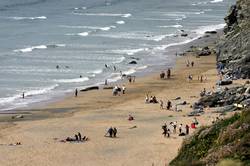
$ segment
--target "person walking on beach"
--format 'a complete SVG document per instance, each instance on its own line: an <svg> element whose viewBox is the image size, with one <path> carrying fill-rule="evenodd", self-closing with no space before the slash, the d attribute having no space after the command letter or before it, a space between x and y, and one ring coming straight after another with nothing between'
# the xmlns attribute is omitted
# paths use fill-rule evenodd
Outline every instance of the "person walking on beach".
<svg viewBox="0 0 250 166"><path fill-rule="evenodd" d="M79 96L78 95L78 89L76 87L75 92L75 97Z"/></svg>
<svg viewBox="0 0 250 166"><path fill-rule="evenodd" d="M194 66L194 62L192 60L191 64L192 68Z"/></svg>
<svg viewBox="0 0 250 166"><path fill-rule="evenodd" d="M176 133L177 123L177 121L173 122L173 128L174 128L173 132Z"/></svg>
<svg viewBox="0 0 250 166"><path fill-rule="evenodd" d="M122 93L125 94L126 87L123 85L122 88Z"/></svg>
<svg viewBox="0 0 250 166"><path fill-rule="evenodd" d="M187 125L185 126L186 130L186 135L190 134L189 133L189 126Z"/></svg>
<svg viewBox="0 0 250 166"><path fill-rule="evenodd" d="M23 100L25 96L24 92L23 91L22 96Z"/></svg>

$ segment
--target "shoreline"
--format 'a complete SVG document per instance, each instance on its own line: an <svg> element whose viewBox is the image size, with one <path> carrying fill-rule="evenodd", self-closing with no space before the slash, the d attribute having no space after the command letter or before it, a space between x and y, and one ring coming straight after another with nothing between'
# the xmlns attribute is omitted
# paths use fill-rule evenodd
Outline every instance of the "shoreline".
<svg viewBox="0 0 250 166"><path fill-rule="evenodd" d="M58 92L54 94L49 95L49 98L45 99L44 96L42 100L34 101L33 103L32 98L33 97L38 97L35 95L27 98L32 101L26 105L22 106L15 106L11 104L7 107L0 111L0 115L2 111L3 112L11 112L16 111L29 110L43 107L49 104L54 103L60 100L63 100L69 96L73 93L74 93L74 89L69 90L69 89L64 92ZM171 58L175 59L175 55L176 53L181 54L183 54L193 43L197 45L198 41L202 39L201 41L207 40L203 38L211 39L211 37L216 36L221 34L222 30L220 29L214 29L214 31L217 31L217 34L205 34L207 33L201 34L197 34L197 36L192 38L189 38L189 36L185 37L183 37L183 42L168 44L171 46L167 46L167 47L164 52L166 52L163 54L171 55ZM141 70L136 70L136 72L130 75L136 75L136 77L143 77L149 75L151 75L164 69L167 64L171 68L175 66L175 62L174 61L176 60L173 60L174 63L169 64L169 63L158 64L158 65L154 64L153 66L149 66L145 69ZM94 86L103 86L104 82L104 80L103 79L103 83L94 83L90 85L85 85L79 86L86 88ZM114 84L120 83L123 81L120 79L118 80L113 82L112 80L111 85ZM210 35L210 38L205 36ZM45 94L40 95L43 96L47 94ZM209 32L210 30L206 31ZM188 41L187 43L185 42ZM132 58L131 61L133 60Z"/></svg>
<svg viewBox="0 0 250 166"><path fill-rule="evenodd" d="M174 69L176 65L176 59L181 57L185 57L183 55L186 51L190 49L190 46L195 45L199 47L206 45L217 38L222 35L222 29L217 29L215 34L208 34L204 33L203 35L198 36L191 41L187 43L178 45L180 44L168 47L165 51L166 54L170 54L174 55L174 54L178 53L178 56L175 57L175 63L167 67L168 68ZM74 90L70 91L72 92L67 92L62 95L63 96L56 95L52 98L37 102L29 104L28 106L6 110L0 111L0 123L2 120L1 115L14 114L22 114L23 111L27 111L32 114L33 111L38 111L43 108L49 105L62 101L66 100L74 94ZM144 77L152 76L166 69L166 62L165 64L152 66L150 67L150 71L146 72L147 71L137 71L131 75L135 75L138 80L138 78L140 79ZM113 86L119 84L123 84L124 80L120 79L118 80L110 83L109 86ZM82 86L86 88L97 86L101 89L105 86L104 83L102 84L95 84L87 86ZM125 79L125 84L127 81L125 77ZM80 90L78 91L82 90L84 89L78 89ZM66 111L61 111L64 112Z"/></svg>

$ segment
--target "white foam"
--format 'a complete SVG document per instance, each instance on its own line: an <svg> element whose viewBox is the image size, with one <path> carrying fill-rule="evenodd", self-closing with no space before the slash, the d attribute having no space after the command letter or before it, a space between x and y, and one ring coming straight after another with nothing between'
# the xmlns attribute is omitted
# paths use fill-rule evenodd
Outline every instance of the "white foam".
<svg viewBox="0 0 250 166"><path fill-rule="evenodd" d="M125 24L125 21L121 20L122 21L117 21L116 24Z"/></svg>
<svg viewBox="0 0 250 166"><path fill-rule="evenodd" d="M175 24L177 25L169 25L163 26L159 26L157 27L164 28L182 28L183 26L179 24Z"/></svg>
<svg viewBox="0 0 250 166"><path fill-rule="evenodd" d="M89 34L89 32L80 32L82 33L78 33L77 35L82 36L88 36Z"/></svg>
<svg viewBox="0 0 250 166"><path fill-rule="evenodd" d="M139 32L131 32L129 33L125 32L121 32L106 34L95 34L95 36L110 38L121 39L125 39L142 40L146 40L157 41L157 42L162 40L167 37L174 36L175 34L158 35L153 35L152 32L143 32L137 31Z"/></svg>
<svg viewBox="0 0 250 166"><path fill-rule="evenodd" d="M47 93L59 86L60 85L56 84L48 87L35 89L36 90L32 90L25 92L25 96L28 96L39 95Z"/></svg>
<svg viewBox="0 0 250 166"><path fill-rule="evenodd" d="M74 15L90 16L98 16L113 17L122 17L127 18L133 16L129 13L124 14L118 13L119 14L115 13L81 13L73 12Z"/></svg>
<svg viewBox="0 0 250 166"><path fill-rule="evenodd" d="M48 18L45 16L40 16L36 17L8 17L15 20L33 20L39 19L43 20Z"/></svg>
<svg viewBox="0 0 250 166"><path fill-rule="evenodd" d="M166 38L166 37L170 37L176 35L174 34L168 34L166 35L160 35L151 37L152 39L153 40L158 42Z"/></svg>
<svg viewBox="0 0 250 166"><path fill-rule="evenodd" d="M117 58L117 60L112 63L117 64L118 64L122 62L127 58L123 57L119 57L121 58Z"/></svg>
<svg viewBox="0 0 250 166"><path fill-rule="evenodd" d="M34 46L21 49L14 50L14 52L19 52L23 53L30 52L36 49L45 49L48 47L45 45L37 45L39 46Z"/></svg>
<svg viewBox="0 0 250 166"><path fill-rule="evenodd" d="M120 50L122 49L118 50L111 50L111 52L117 54L121 54L134 55L134 54L142 51L146 51L149 49L147 48L139 48L137 49L124 49Z"/></svg>
<svg viewBox="0 0 250 166"><path fill-rule="evenodd" d="M97 69L97 70L86 72L88 73L95 74L99 74L103 72L103 70L101 69Z"/></svg>
<svg viewBox="0 0 250 166"><path fill-rule="evenodd" d="M136 68L138 70L142 70L147 68L148 66L146 64L145 66L141 66Z"/></svg>
<svg viewBox="0 0 250 166"><path fill-rule="evenodd" d="M127 14L123 14L122 17L127 18L133 16L129 13Z"/></svg>
<svg viewBox="0 0 250 166"><path fill-rule="evenodd" d="M41 95L47 93L51 91L60 85L56 84L54 85L53 85L46 87L42 87L31 90L24 90L25 97L26 96L29 97L27 96ZM22 99L22 93L14 95L13 96L4 98L0 98L0 105L2 105L14 102L15 100ZM23 102L22 104L24 104Z"/></svg>
<svg viewBox="0 0 250 166"><path fill-rule="evenodd" d="M210 1L210 3L216 3L223 2L223 0L214 0Z"/></svg>
<svg viewBox="0 0 250 166"><path fill-rule="evenodd" d="M113 28L116 28L116 26L109 26L105 27L91 26L75 26L61 25L60 27L66 28L79 29L85 29L98 30L107 31Z"/></svg>
<svg viewBox="0 0 250 166"><path fill-rule="evenodd" d="M88 81L90 79L87 77L84 77L80 78L68 79L64 79L54 80L54 82L63 83L76 83Z"/></svg>
<svg viewBox="0 0 250 166"><path fill-rule="evenodd" d="M124 71L121 73L128 75L132 74L136 72L136 69L132 68L126 71Z"/></svg>
<svg viewBox="0 0 250 166"><path fill-rule="evenodd" d="M205 26L200 26L198 29L191 31L196 33L202 35L207 31L212 31L220 29L221 29L227 24L219 24L215 25L211 25Z"/></svg>
<svg viewBox="0 0 250 166"><path fill-rule="evenodd" d="M169 47L181 45L186 44L199 38L200 37L195 37L197 38L189 39L188 39L184 41L176 43L172 43L167 45L158 46L153 48L153 50L164 50Z"/></svg>
<svg viewBox="0 0 250 166"><path fill-rule="evenodd" d="M39 49L41 49L53 48L58 47L64 47L67 45L63 44L49 44L47 45L41 45L33 46L21 49L17 49L13 51L16 52L24 53L31 52L34 50Z"/></svg>

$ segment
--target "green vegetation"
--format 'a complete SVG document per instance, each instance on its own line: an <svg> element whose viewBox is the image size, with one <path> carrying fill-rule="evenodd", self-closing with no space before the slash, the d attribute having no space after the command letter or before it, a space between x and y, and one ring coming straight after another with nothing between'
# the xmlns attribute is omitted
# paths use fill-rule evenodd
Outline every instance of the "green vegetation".
<svg viewBox="0 0 250 166"><path fill-rule="evenodd" d="M230 162L236 165L242 164L243 165L250 165L250 109L236 114L230 118L222 120L211 126L203 127L196 132L193 136L185 140L180 150L178 156L169 164L172 165L182 166L187 165L215 165L219 163L218 165L225 165L224 163ZM231 159L229 160L223 160L225 159Z"/></svg>

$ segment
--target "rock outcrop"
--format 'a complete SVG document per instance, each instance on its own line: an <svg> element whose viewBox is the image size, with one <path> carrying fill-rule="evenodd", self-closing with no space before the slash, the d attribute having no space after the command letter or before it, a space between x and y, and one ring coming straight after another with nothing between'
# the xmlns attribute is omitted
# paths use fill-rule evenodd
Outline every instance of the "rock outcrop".
<svg viewBox="0 0 250 166"><path fill-rule="evenodd" d="M250 20L250 1L248 0L237 0L236 5L233 5L229 11L228 15L225 18L226 25L224 29L224 33L225 33L223 37L220 41L217 46L217 60L218 62L222 62L225 66L227 68L232 70L236 69L240 69L242 77L249 78L250 78Z"/></svg>

